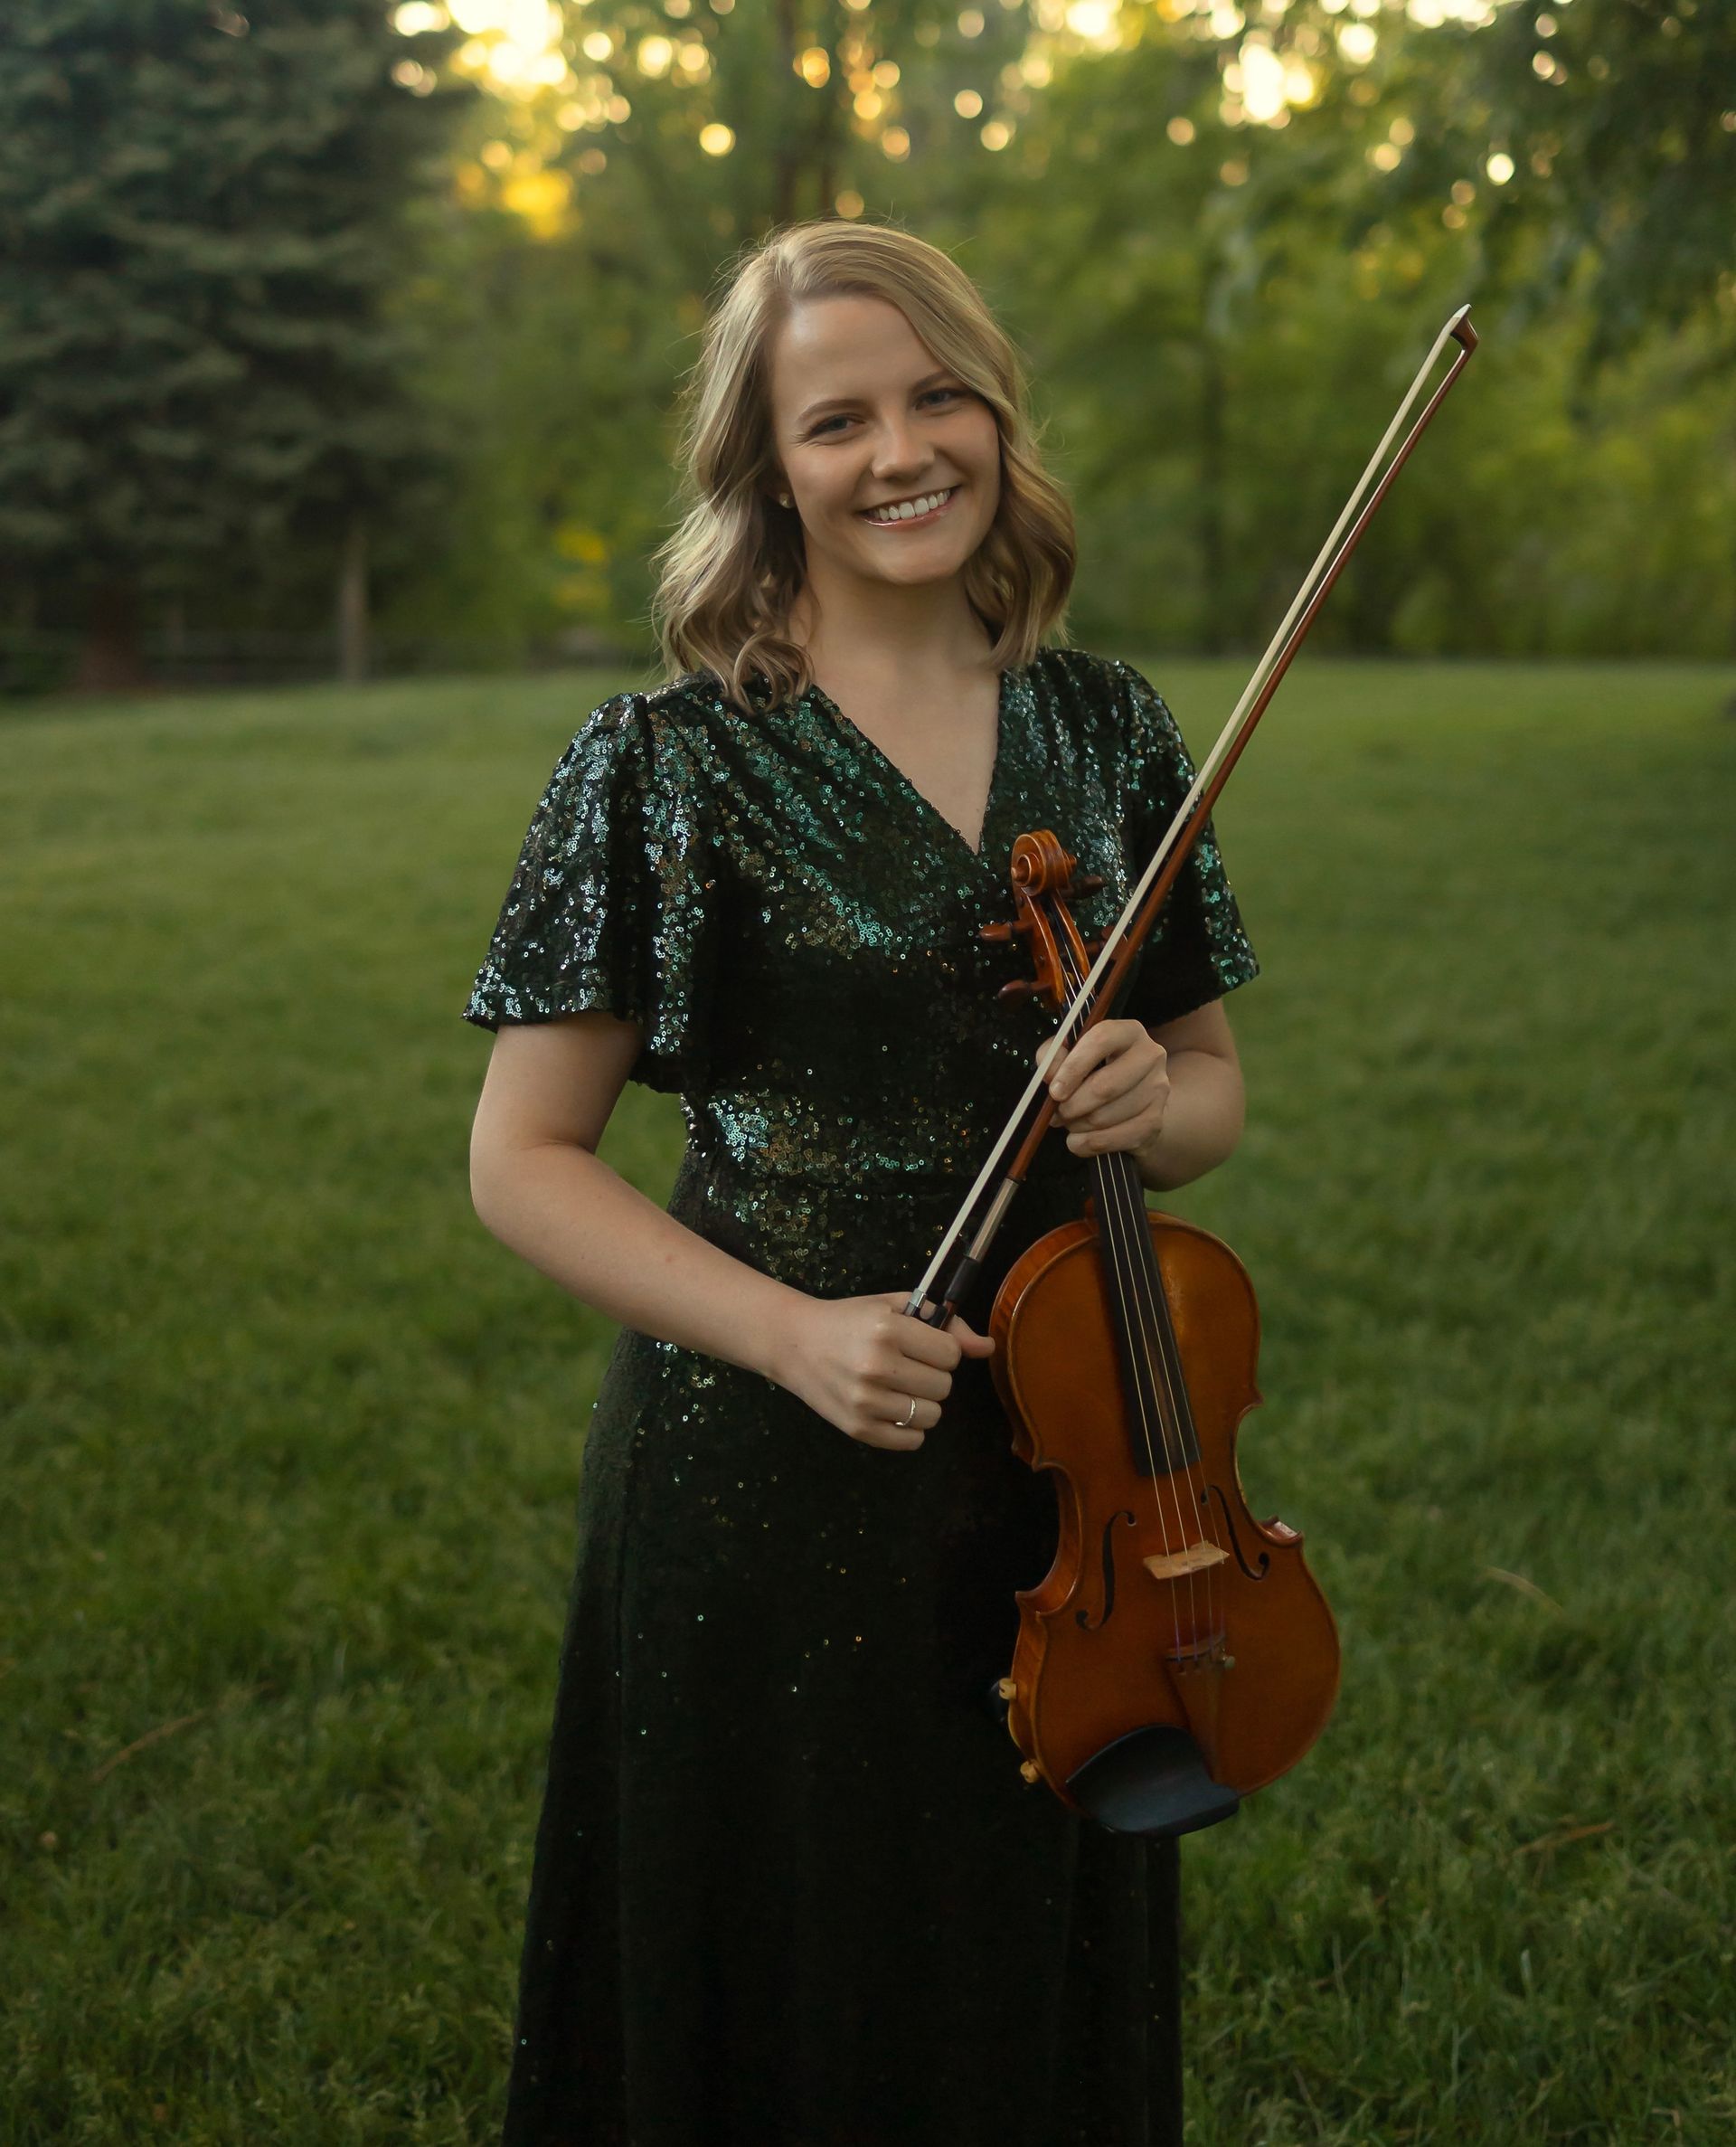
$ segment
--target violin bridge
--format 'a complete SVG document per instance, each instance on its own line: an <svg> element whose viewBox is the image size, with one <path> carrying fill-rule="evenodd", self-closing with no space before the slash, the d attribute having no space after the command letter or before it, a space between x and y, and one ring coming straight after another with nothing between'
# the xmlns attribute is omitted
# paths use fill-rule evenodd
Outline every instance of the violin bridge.
<svg viewBox="0 0 1736 2147"><path fill-rule="evenodd" d="M1228 1552L1214 1544L1200 1541L1187 1546L1179 1552L1148 1556L1142 1560L1143 1566L1157 1580L1171 1580L1182 1578L1193 1573L1227 1561Z"/></svg>

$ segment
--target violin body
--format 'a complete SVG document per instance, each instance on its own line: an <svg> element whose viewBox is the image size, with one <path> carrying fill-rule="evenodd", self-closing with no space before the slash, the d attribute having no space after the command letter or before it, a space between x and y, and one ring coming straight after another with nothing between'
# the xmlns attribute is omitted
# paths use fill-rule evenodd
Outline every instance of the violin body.
<svg viewBox="0 0 1736 2147"><path fill-rule="evenodd" d="M1258 1306L1246 1272L1230 1247L1207 1232L1138 1201L1151 1250L1126 1242L1140 1226L1126 1206L1109 1218L1115 1243L1102 1246L1099 1205L1032 1244L1008 1272L992 1308L993 1375L1021 1460L1054 1476L1060 1526L1057 1556L1042 1583L1018 1594L1020 1625L1011 1675L998 1688L1029 1780L1043 1779L1064 1801L1127 1831L1174 1832L1209 1823L1296 1764L1320 1735L1339 1688L1339 1644L1334 1615L1303 1557L1301 1535L1279 1520L1256 1521L1243 1497L1235 1453L1241 1420L1257 1402ZM1080 1777L1115 1751L1150 1778L1191 1746L1193 1786L1144 1821L1084 1793ZM1159 1392L1127 1377L1127 1292L1111 1294L1141 1271L1162 1281L1134 1324L1156 1344Z"/></svg>

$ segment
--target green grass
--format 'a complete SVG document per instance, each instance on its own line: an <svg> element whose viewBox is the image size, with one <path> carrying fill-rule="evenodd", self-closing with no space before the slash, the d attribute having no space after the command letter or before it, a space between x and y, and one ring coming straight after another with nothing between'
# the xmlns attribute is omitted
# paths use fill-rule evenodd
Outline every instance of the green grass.
<svg viewBox="0 0 1736 2147"><path fill-rule="evenodd" d="M495 1246L469 1212L464 1149L487 1040L457 1020L536 791L572 727L619 680L593 674L39 709L0 724L1 1045L7 1094L4 1217L4 1937L0 2142L302 2147L490 2141L504 2086L518 1935L563 1603L580 1433L613 1331ZM1250 1267L1266 1321L1260 1410L1241 1440L1250 1502L1302 1525L1345 1640L1344 1700L1316 1754L1227 1827L1186 1843L1191 2139L1218 2143L1725 2142L1736 2123L1732 1992L1731 1063L1732 685L1712 668L1349 666L1304 660L1270 714L1218 818L1264 976L1232 1003L1251 1092L1250 1129L1231 1165L1173 1204L1227 1235ZM673 1102L629 1090L604 1153L661 1199L680 1145ZM1149 661L1197 747L1234 697L1239 671Z"/></svg>

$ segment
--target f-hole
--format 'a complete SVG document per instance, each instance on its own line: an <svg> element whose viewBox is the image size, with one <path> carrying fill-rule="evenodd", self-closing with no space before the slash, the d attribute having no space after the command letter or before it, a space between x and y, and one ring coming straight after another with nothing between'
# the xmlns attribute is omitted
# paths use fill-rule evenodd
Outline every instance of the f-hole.
<svg viewBox="0 0 1736 2147"><path fill-rule="evenodd" d="M1209 1493L1216 1497L1229 1534L1235 1558L1242 1573L1252 1581L1264 1580L1270 1567L1270 1555L1263 1549L1259 1553L1257 1565L1250 1565L1243 1553L1235 1527L1235 1523L1221 1487L1214 1482L1209 1486Z"/></svg>
<svg viewBox="0 0 1736 2147"><path fill-rule="evenodd" d="M1102 1609L1099 1618L1093 1622L1088 1610L1081 1607L1076 1613L1076 1621L1080 1629L1088 1631L1099 1630L1107 1624L1114 1607L1116 1586L1113 1544L1113 1531L1118 1521L1133 1527L1137 1518L1131 1511L1123 1509L1110 1516L1103 1529L1101 1548L1102 1583Z"/></svg>

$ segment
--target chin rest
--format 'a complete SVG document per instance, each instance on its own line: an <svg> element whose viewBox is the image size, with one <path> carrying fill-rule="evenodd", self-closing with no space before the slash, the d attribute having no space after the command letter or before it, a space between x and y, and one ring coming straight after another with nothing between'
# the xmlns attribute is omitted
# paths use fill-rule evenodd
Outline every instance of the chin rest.
<svg viewBox="0 0 1736 2147"><path fill-rule="evenodd" d="M1154 1838L1174 1837L1207 1827L1235 1816L1241 1802L1240 1793L1212 1780L1196 1742L1184 1729L1163 1724L1132 1731L1099 1751L1069 1779L1067 1789L1084 1814L1111 1831Z"/></svg>

